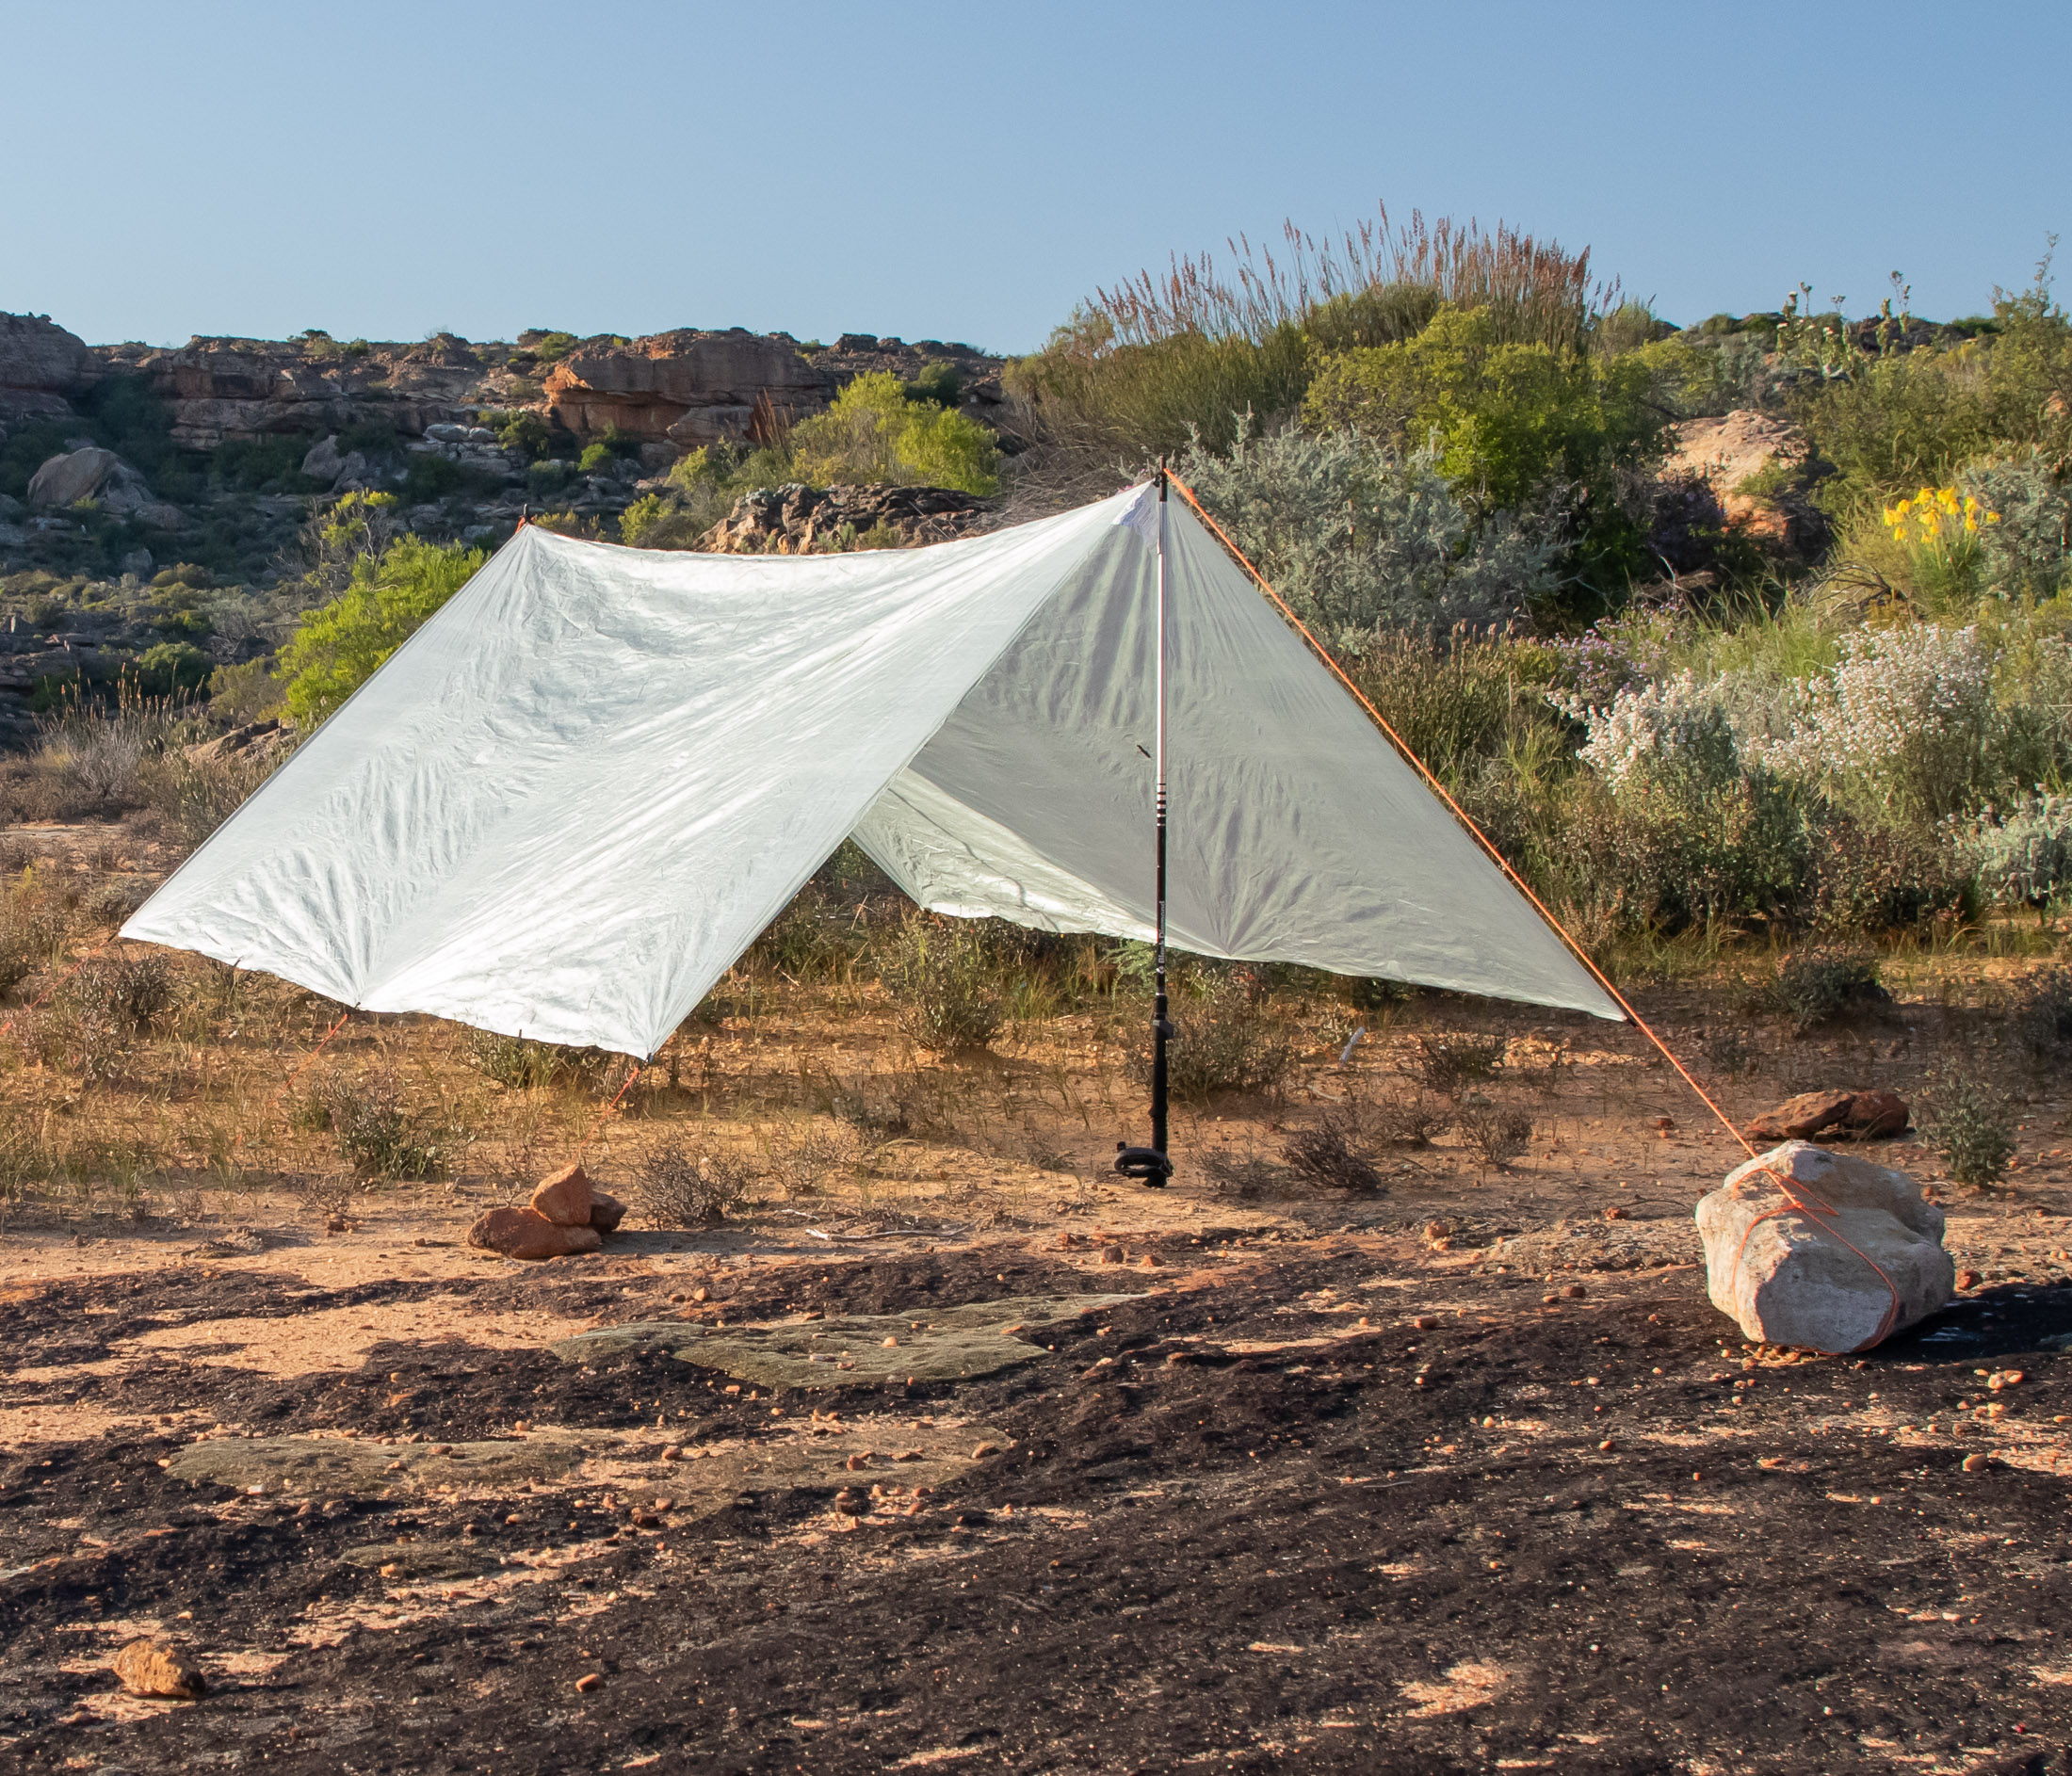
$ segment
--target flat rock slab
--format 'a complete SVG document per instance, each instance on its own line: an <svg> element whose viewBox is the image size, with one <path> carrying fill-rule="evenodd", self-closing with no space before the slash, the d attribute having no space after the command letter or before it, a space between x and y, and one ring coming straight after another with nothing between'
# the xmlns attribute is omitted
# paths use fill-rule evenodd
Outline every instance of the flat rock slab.
<svg viewBox="0 0 2072 1776"><path fill-rule="evenodd" d="M427 1445L389 1444L337 1438L217 1438L186 1445L170 1459L167 1470L173 1477L233 1487L317 1494L377 1493L399 1484L420 1490L439 1486L499 1488L553 1478L579 1465L584 1452L578 1445L545 1438L455 1444L442 1456Z"/></svg>
<svg viewBox="0 0 2072 1776"><path fill-rule="evenodd" d="M455 1542L387 1542L364 1543L344 1549L340 1557L348 1564L378 1571L382 1576L401 1580L460 1580L476 1577L497 1568L500 1559L494 1550Z"/></svg>
<svg viewBox="0 0 2072 1776"><path fill-rule="evenodd" d="M662 1350L688 1362L759 1386L830 1389L902 1380L953 1381L990 1374L1044 1354L1022 1335L1140 1296L1107 1294L1005 1300L891 1315L712 1327L686 1321L649 1321L589 1332L556 1342L548 1349L564 1363L590 1364L625 1349Z"/></svg>

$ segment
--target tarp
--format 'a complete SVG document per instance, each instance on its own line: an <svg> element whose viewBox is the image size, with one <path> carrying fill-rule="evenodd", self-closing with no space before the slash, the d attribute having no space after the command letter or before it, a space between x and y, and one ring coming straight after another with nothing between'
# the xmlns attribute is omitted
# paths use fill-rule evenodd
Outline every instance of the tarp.
<svg viewBox="0 0 2072 1776"><path fill-rule="evenodd" d="M1172 943L1211 957L1295 962L1617 1017L1618 1009L1185 508L1141 487L1051 519L920 550L770 557L639 551L523 528L145 903L121 932L271 973L362 1009L429 1012L499 1032L649 1057L850 833L924 907L1139 939L1151 934L1155 595L1160 522L1167 557Z"/></svg>

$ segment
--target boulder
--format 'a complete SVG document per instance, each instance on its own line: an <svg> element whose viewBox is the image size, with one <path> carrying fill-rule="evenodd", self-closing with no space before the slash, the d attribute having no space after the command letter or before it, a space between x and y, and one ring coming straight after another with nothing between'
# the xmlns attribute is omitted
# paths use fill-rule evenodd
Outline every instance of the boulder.
<svg viewBox="0 0 2072 1776"><path fill-rule="evenodd" d="M1674 428L1675 444L1661 470L1665 478L1700 482L1710 492L1726 523L1745 535L1797 550L1810 546L1824 538L1824 525L1805 495L1816 470L1808 436L1797 425L1750 410L1739 410L1728 414L1682 422Z"/></svg>
<svg viewBox="0 0 2072 1776"><path fill-rule="evenodd" d="M194 1700L206 1695L209 1688L203 1674L186 1651L173 1642L145 1639L130 1641L120 1650L113 1663L114 1672L126 1690L137 1696Z"/></svg>
<svg viewBox="0 0 2072 1776"><path fill-rule="evenodd" d="M962 491L926 486L837 485L823 489L790 483L783 488L756 490L741 496L730 513L699 540L698 548L709 553L809 553L833 544L845 526L858 536L876 530L906 547L951 540L971 531L987 510L984 502Z"/></svg>
<svg viewBox="0 0 2072 1776"><path fill-rule="evenodd" d="M603 1246L600 1235L590 1226L562 1226L531 1208L504 1207L490 1209L471 1228L467 1236L468 1245L517 1259L537 1260L596 1251Z"/></svg>
<svg viewBox="0 0 2072 1776"><path fill-rule="evenodd" d="M334 482L343 470L344 460L340 453L336 434L330 434L308 450L300 465L300 472L306 476L328 484Z"/></svg>
<svg viewBox="0 0 2072 1776"><path fill-rule="evenodd" d="M578 1162L541 1182L530 1196L530 1207L550 1220L566 1227L586 1227L590 1225L592 1202L592 1189L584 1169Z"/></svg>
<svg viewBox="0 0 2072 1776"><path fill-rule="evenodd" d="M1709 1299L1753 1340L1837 1354L1860 1350L1941 1309L1953 1296L1955 1266L1943 1247L1944 1217L1903 1172L1794 1139L1737 1169L1697 1205L1696 1219L1705 1248ZM1779 1180L1789 1181L1801 1201L1827 1214L1793 1207Z"/></svg>
<svg viewBox="0 0 2072 1776"><path fill-rule="evenodd" d="M60 508L95 495L117 471L125 466L117 453L90 445L49 458L40 466L27 486L27 497L31 506Z"/></svg>
<svg viewBox="0 0 2072 1776"><path fill-rule="evenodd" d="M616 1198L592 1187L589 1225L602 1234L611 1234L617 1230L626 1212L626 1205Z"/></svg>

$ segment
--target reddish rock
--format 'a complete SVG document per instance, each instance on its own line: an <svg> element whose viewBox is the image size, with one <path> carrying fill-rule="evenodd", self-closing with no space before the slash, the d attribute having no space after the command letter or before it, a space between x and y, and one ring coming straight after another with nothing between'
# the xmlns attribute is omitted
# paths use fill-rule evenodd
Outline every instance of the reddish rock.
<svg viewBox="0 0 2072 1776"><path fill-rule="evenodd" d="M141 1639L128 1643L117 1655L112 1668L124 1688L134 1695L191 1700L206 1695L209 1687L201 1670L182 1648L172 1642Z"/></svg>
<svg viewBox="0 0 2072 1776"><path fill-rule="evenodd" d="M626 1211L626 1205L616 1198L592 1187L591 1194L590 1226L602 1234L610 1234L617 1230Z"/></svg>
<svg viewBox="0 0 2072 1776"><path fill-rule="evenodd" d="M467 1244L514 1258L535 1260L600 1251L602 1236L590 1226L563 1226L529 1208L501 1207L488 1210L469 1231Z"/></svg>
<svg viewBox="0 0 2072 1776"><path fill-rule="evenodd" d="M591 1223L593 1194L590 1182L581 1165L576 1163L544 1180L534 1190L530 1199L530 1209L564 1227L588 1227Z"/></svg>
<svg viewBox="0 0 2072 1776"><path fill-rule="evenodd" d="M1780 1141L1807 1138L1842 1122L1857 1095L1850 1090L1811 1092L1799 1094L1755 1119L1744 1131L1751 1140Z"/></svg>
<svg viewBox="0 0 2072 1776"><path fill-rule="evenodd" d="M1856 1138L1867 1139L1887 1138L1903 1133L1910 1122L1910 1107L1904 1100L1889 1090L1875 1090L1853 1093L1840 1126Z"/></svg>

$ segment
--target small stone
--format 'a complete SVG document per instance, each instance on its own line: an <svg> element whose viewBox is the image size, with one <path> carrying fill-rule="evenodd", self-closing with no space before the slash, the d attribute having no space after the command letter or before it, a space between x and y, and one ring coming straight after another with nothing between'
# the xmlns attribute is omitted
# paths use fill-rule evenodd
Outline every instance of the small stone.
<svg viewBox="0 0 2072 1776"><path fill-rule="evenodd" d="M1628 1211L1622 1205L1611 1205L1603 1211L1604 1219L1610 1221L1617 1221L1628 1219Z"/></svg>
<svg viewBox="0 0 2072 1776"><path fill-rule="evenodd" d="M1614 1440L1608 1438L1599 1442L1597 1445L1600 1452L1611 1452L1616 1448Z"/></svg>
<svg viewBox="0 0 2072 1776"><path fill-rule="evenodd" d="M653 1509L658 1512L666 1512L675 1508L675 1502L673 1496L657 1496L653 1502Z"/></svg>
<svg viewBox="0 0 2072 1776"><path fill-rule="evenodd" d="M1559 1293L1563 1300L1578 1300L1585 1299L1587 1292L1585 1286L1579 1283L1572 1283L1562 1287Z"/></svg>
<svg viewBox="0 0 2072 1776"><path fill-rule="evenodd" d="M590 1224L593 1197L591 1187L583 1167L577 1162L542 1181L532 1193L528 1205L533 1211L558 1225L569 1228L587 1228Z"/></svg>
<svg viewBox="0 0 2072 1776"><path fill-rule="evenodd" d="M1411 1322L1413 1329L1422 1332L1435 1329L1439 1322L1434 1316L1419 1316L1413 1318Z"/></svg>
<svg viewBox="0 0 2072 1776"><path fill-rule="evenodd" d="M1139 1261L1140 1267L1143 1268L1150 1268L1160 1267L1161 1261L1155 1253L1145 1252Z"/></svg>
<svg viewBox="0 0 2072 1776"><path fill-rule="evenodd" d="M1954 1287L1962 1292L1975 1289L1983 1280L1980 1273L1973 1269L1964 1269L1957 1272L1954 1281Z"/></svg>
<svg viewBox="0 0 2072 1776"><path fill-rule="evenodd" d="M664 1461L675 1461L682 1459L683 1451L680 1446L672 1445L664 1447L660 1454L660 1459Z"/></svg>
<svg viewBox="0 0 2072 1776"><path fill-rule="evenodd" d="M870 1465L873 1452L864 1451L850 1456L845 1462L846 1469L852 1472L867 1470Z"/></svg>
<svg viewBox="0 0 2072 1776"><path fill-rule="evenodd" d="M342 1234L348 1231L348 1223L343 1216L333 1215L327 1218L326 1228L328 1234Z"/></svg>
<svg viewBox="0 0 2072 1776"><path fill-rule="evenodd" d="M889 1335L882 1341L883 1348L896 1348L898 1343L897 1338Z"/></svg>
<svg viewBox="0 0 2072 1776"><path fill-rule="evenodd" d="M208 1694L208 1686L202 1672L185 1650L172 1641L139 1639L121 1647L112 1663L115 1673L125 1689L137 1696L194 1700Z"/></svg>
<svg viewBox="0 0 2072 1776"><path fill-rule="evenodd" d="M709 1291L706 1287L701 1286L691 1292L690 1298L692 1301L702 1303L709 1300Z"/></svg>
<svg viewBox="0 0 2072 1776"><path fill-rule="evenodd" d="M603 1682L602 1674L594 1671L584 1674L575 1681L575 1688L580 1693L588 1693L599 1687Z"/></svg>
<svg viewBox="0 0 2072 1776"><path fill-rule="evenodd" d="M401 1568L398 1562L389 1562L381 1564L378 1569L379 1575L387 1578L393 1578L400 1575Z"/></svg>
<svg viewBox="0 0 2072 1776"><path fill-rule="evenodd" d="M529 1433L533 1427L531 1421L525 1419L519 1419L513 1423L513 1431L517 1434L525 1434Z"/></svg>
<svg viewBox="0 0 2072 1776"><path fill-rule="evenodd" d="M1126 1260L1124 1249L1119 1245L1110 1245L1103 1249L1102 1263L1109 1265L1121 1265Z"/></svg>
<svg viewBox="0 0 2072 1776"><path fill-rule="evenodd" d="M991 1442L982 1442L974 1446L971 1456L973 1461L983 1460L999 1452L999 1445Z"/></svg>
<svg viewBox="0 0 2072 1776"><path fill-rule="evenodd" d="M1990 1458L1983 1453L1974 1453L1964 1458L1961 1470L1966 1473L1978 1473L1987 1468Z"/></svg>
<svg viewBox="0 0 2072 1776"><path fill-rule="evenodd" d="M601 1234L610 1234L617 1231L626 1212L626 1204L618 1199L592 1187L589 1221L589 1225Z"/></svg>

